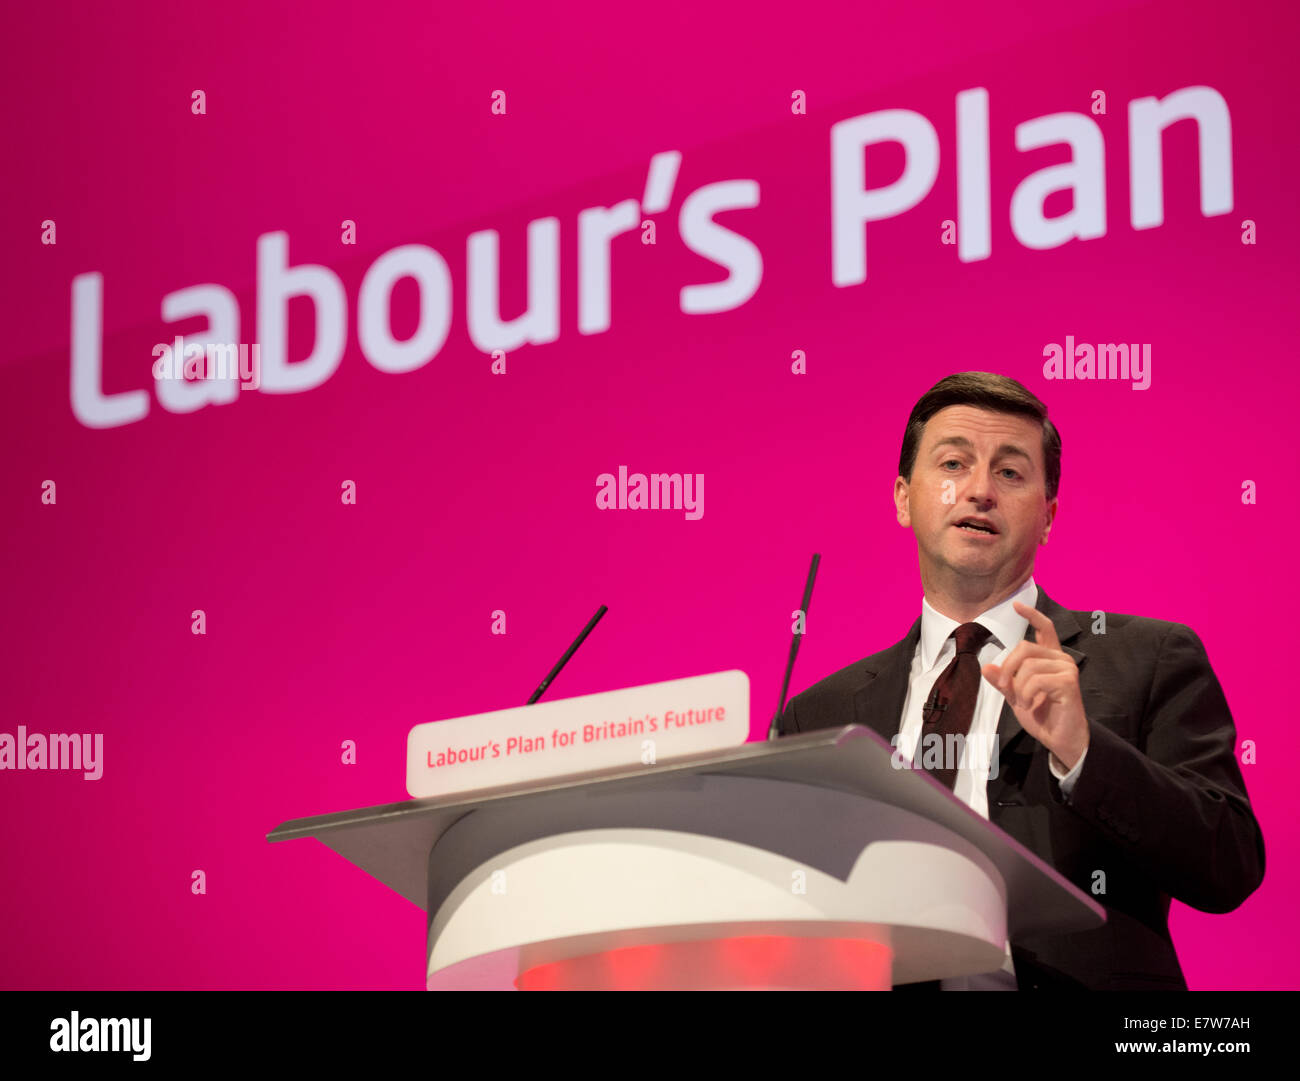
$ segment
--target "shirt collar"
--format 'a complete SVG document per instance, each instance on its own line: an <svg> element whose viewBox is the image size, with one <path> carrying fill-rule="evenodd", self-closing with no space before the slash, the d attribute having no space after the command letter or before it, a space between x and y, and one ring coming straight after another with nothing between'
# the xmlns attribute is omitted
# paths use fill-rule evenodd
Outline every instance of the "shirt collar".
<svg viewBox="0 0 1300 1081"><path fill-rule="evenodd" d="M1002 647L1006 648L1023 639L1028 625L1028 620L1014 611L1013 602L1017 601L1031 608L1036 608L1038 589L1032 575L1022 587L1014 594L976 617L975 621L990 630ZM927 670L934 664L947 640L960 623L936 611L923 596L920 641L922 670Z"/></svg>

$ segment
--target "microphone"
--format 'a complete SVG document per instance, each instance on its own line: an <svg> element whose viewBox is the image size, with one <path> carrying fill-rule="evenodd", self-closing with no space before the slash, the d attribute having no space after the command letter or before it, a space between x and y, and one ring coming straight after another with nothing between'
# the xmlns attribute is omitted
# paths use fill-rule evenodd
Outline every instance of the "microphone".
<svg viewBox="0 0 1300 1081"><path fill-rule="evenodd" d="M942 713L949 706L947 701L939 702L939 680L936 679L928 699L922 710L923 724L937 723L940 718L933 717L934 713Z"/></svg>
<svg viewBox="0 0 1300 1081"><path fill-rule="evenodd" d="M770 725L768 739L775 740L781 737L781 721L789 685L802 634L797 631L792 634L792 641L778 706ZM806 619L820 558L819 554L813 553L800 611Z"/></svg>
<svg viewBox="0 0 1300 1081"><path fill-rule="evenodd" d="M607 611L607 606L601 605L593 617L533 693L526 704L534 704L542 695L554 679Z"/></svg>

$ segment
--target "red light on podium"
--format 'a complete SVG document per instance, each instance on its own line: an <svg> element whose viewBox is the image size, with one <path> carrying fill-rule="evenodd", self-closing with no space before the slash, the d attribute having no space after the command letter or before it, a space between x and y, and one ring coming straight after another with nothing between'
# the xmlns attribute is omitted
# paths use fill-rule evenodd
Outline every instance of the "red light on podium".
<svg viewBox="0 0 1300 1081"><path fill-rule="evenodd" d="M857 939L780 936L750 936L627 947L532 967L521 973L515 982L518 990L890 990L893 952L883 944Z"/></svg>

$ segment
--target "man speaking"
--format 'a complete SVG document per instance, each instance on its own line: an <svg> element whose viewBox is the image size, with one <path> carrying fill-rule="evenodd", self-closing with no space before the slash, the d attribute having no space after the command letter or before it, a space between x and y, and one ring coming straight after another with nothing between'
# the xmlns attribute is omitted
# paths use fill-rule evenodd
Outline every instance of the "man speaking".
<svg viewBox="0 0 1300 1081"><path fill-rule="evenodd" d="M894 495L898 522L915 533L923 597L920 616L902 641L819 682L789 702L781 730L789 734L854 723L870 725L913 762L1107 908L1108 922L1094 931L1012 941L1002 971L943 984L943 989L1187 989L1166 922L1172 897L1207 913L1234 910L1263 880L1264 843L1234 755L1236 733L1227 702L1198 636L1186 625L1115 613L1067 610L1047 596L1033 578L1036 548L1048 543L1058 506L1061 442L1042 402L1012 378L966 371L941 380L918 400L905 429ZM966 749L961 762L918 752L936 742ZM972 751L993 746L994 768Z"/></svg>

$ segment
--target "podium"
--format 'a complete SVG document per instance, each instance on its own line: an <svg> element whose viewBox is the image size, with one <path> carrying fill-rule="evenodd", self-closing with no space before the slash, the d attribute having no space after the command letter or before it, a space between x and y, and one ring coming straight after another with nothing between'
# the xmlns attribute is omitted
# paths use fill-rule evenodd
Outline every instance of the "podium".
<svg viewBox="0 0 1300 1081"><path fill-rule="evenodd" d="M415 800L284 822L267 836L272 843L311 836L428 912L426 987L432 989L889 989L892 985L995 971L1002 966L1009 938L1092 929L1105 923L1105 909L924 772L897 768L892 747L873 730L854 724L642 766L441 798Z"/></svg>

